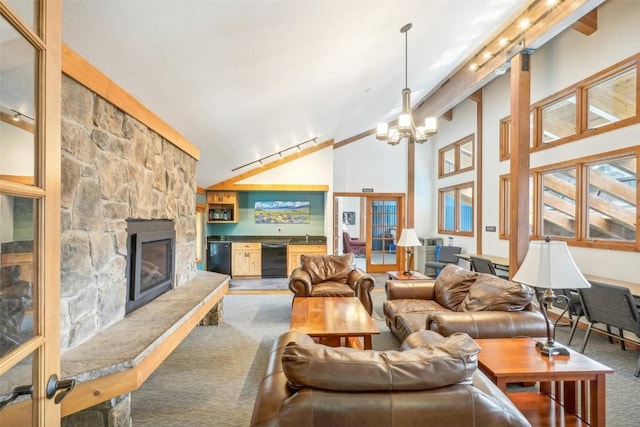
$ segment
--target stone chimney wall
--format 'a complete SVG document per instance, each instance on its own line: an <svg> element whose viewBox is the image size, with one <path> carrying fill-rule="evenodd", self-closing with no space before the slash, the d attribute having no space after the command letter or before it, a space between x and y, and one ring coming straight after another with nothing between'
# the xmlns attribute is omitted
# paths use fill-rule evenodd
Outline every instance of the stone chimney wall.
<svg viewBox="0 0 640 427"><path fill-rule="evenodd" d="M63 75L62 88L62 178L61 195L62 217L61 314L61 345L63 350L81 343L124 316L126 293L126 261L127 219L170 219L174 221L176 233L176 287L193 278L196 272L195 256L196 234L196 160L139 122L75 81Z"/></svg>

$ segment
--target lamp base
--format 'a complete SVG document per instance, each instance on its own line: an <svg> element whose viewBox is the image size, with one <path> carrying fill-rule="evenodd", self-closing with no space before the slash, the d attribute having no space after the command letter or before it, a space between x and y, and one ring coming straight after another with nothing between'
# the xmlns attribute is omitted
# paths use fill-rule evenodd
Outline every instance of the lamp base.
<svg viewBox="0 0 640 427"><path fill-rule="evenodd" d="M553 341L547 341L545 342L536 342L536 347L541 349L541 355L549 357L555 355L569 355L569 352L567 348L563 346L557 344Z"/></svg>

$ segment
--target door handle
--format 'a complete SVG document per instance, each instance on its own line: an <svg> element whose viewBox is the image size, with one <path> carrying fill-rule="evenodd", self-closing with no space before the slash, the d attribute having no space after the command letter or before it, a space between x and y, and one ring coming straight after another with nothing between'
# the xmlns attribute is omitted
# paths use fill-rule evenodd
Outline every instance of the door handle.
<svg viewBox="0 0 640 427"><path fill-rule="evenodd" d="M0 402L0 412L10 403L15 400L20 396L27 395L32 395L33 391L33 385L29 385L17 386L12 390L11 396L1 401Z"/></svg>
<svg viewBox="0 0 640 427"><path fill-rule="evenodd" d="M75 379L59 380L56 374L52 374L49 380L46 387L46 396L48 399L55 398L54 402L58 405L75 386ZM61 391L60 394L56 392Z"/></svg>

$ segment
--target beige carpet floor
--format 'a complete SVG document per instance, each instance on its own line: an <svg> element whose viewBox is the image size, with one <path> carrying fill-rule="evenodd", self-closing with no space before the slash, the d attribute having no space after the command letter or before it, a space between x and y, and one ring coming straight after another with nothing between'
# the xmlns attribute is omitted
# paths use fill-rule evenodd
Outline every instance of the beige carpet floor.
<svg viewBox="0 0 640 427"><path fill-rule="evenodd" d="M217 326L198 326L132 396L133 427L213 426L236 427L249 425L257 387L265 368L267 352L276 337L288 329L291 301L291 293L268 293L237 292L224 297L224 320ZM622 351L617 344L609 344L606 339L592 336L584 354L615 369L616 373L607 377L607 424L614 427L640 426L640 406L637 399L640 394L640 379L633 376L638 357L638 351ZM397 349L400 345L385 325L381 307L385 295L379 284L374 295L374 318L382 334L373 337L373 347L380 350ZM567 342L568 328L559 328L557 338L560 343ZM584 331L578 331L571 348L579 349Z"/></svg>

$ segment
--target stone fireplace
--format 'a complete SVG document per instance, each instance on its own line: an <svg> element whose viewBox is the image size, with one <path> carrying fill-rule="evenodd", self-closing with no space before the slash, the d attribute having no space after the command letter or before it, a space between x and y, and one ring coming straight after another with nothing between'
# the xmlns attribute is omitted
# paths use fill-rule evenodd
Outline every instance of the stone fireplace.
<svg viewBox="0 0 640 427"><path fill-rule="evenodd" d="M75 81L63 75L62 90L62 188L61 341L62 352L80 344L124 317L131 308L128 304L130 300L128 258L132 249L128 229L132 224L169 224L173 234L172 257L159 262L156 278L164 271L171 281L169 287L178 287L195 277L196 211L196 189L195 176L196 160L136 120ZM154 226L142 233L154 233L160 231ZM167 259L174 259L173 267L165 263Z"/></svg>

